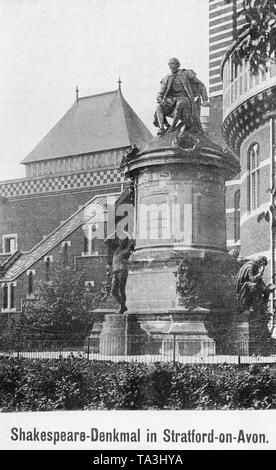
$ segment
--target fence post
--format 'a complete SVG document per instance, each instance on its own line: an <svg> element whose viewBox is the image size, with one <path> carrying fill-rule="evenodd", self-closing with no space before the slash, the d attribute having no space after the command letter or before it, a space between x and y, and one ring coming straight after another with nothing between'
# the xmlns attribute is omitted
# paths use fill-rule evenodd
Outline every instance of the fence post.
<svg viewBox="0 0 276 470"><path fill-rule="evenodd" d="M176 354L176 336L177 335L173 334L173 364L175 364Z"/></svg>

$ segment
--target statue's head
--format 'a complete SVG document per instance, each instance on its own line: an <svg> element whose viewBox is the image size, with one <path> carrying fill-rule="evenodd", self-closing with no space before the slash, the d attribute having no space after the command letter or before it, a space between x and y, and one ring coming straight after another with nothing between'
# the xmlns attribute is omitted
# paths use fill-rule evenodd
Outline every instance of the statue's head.
<svg viewBox="0 0 276 470"><path fill-rule="evenodd" d="M176 58L171 58L168 63L170 69L172 73L176 72L179 69L180 65L180 61Z"/></svg>
<svg viewBox="0 0 276 470"><path fill-rule="evenodd" d="M266 257L264 256L259 256L261 257L257 258L257 262L259 266L266 266L268 263L268 261Z"/></svg>

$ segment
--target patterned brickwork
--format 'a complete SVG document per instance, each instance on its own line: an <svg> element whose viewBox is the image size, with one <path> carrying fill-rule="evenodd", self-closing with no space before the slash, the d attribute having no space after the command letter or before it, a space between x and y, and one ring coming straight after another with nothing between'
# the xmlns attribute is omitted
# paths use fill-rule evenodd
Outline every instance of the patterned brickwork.
<svg viewBox="0 0 276 470"><path fill-rule="evenodd" d="M113 168L109 169L104 169L97 172L82 172L49 177L44 177L38 178L17 180L0 183L0 192L1 196L9 198L10 197L26 196L40 193L55 192L66 190L71 190L103 185L124 182L125 178L119 169Z"/></svg>

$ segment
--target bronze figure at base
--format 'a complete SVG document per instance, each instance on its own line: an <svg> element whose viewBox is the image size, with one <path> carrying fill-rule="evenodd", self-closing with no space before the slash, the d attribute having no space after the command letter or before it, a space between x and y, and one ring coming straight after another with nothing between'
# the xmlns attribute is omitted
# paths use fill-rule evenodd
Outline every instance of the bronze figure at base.
<svg viewBox="0 0 276 470"><path fill-rule="evenodd" d="M266 285L263 280L262 277L264 273L265 267L268 264L266 256L262 256L254 260L249 260L241 267L237 275L235 288L238 305L238 307L241 313L247 310L253 309L255 308L265 310L271 294L276 288L273 284Z"/></svg>
<svg viewBox="0 0 276 470"><path fill-rule="evenodd" d="M125 289L128 276L128 260L130 256L134 249L134 241L129 238L127 234L126 234L125 238L120 239L116 238L114 239L106 239L104 243L112 245L113 254L112 265L112 279L111 284L110 297L113 297L120 306L120 307L117 313L121 313L122 314L127 311L126 302L126 296Z"/></svg>

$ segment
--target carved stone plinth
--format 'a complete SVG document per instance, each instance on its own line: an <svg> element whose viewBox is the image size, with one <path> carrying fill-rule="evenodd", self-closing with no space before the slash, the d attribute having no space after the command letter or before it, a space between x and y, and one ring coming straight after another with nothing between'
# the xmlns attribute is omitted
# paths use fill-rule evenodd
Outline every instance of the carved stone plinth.
<svg viewBox="0 0 276 470"><path fill-rule="evenodd" d="M213 356L216 352L215 341L210 335L210 325L208 319L209 310L205 309L196 309L189 311L183 308L173 309L166 314L147 314L139 315L140 324L142 329L147 333L147 341L145 345L145 354L160 355L164 358L173 359L177 361L186 356L196 356L200 358L206 358L206 356Z"/></svg>
<svg viewBox="0 0 276 470"><path fill-rule="evenodd" d="M224 193L226 180L234 176L239 171L239 165L233 156L226 153L202 134L185 132L179 133L175 132L155 138L142 150L130 153L123 163L131 179L135 190L135 250L130 259L129 273L126 290L128 314L138 316L142 328L156 338L147 346L155 351L171 354L173 347L173 354L190 355L204 355L215 354L217 345L223 350L225 329L229 328L234 309L233 302L235 297L234 281L238 268L236 260L227 253L226 246L225 213ZM158 326L164 321L164 332L160 332ZM172 320L174 313L179 317Z"/></svg>
<svg viewBox="0 0 276 470"><path fill-rule="evenodd" d="M114 356L135 355L144 354L145 331L141 330L140 325L135 315L117 314L107 314L102 325L99 344L99 354L106 356Z"/></svg>

